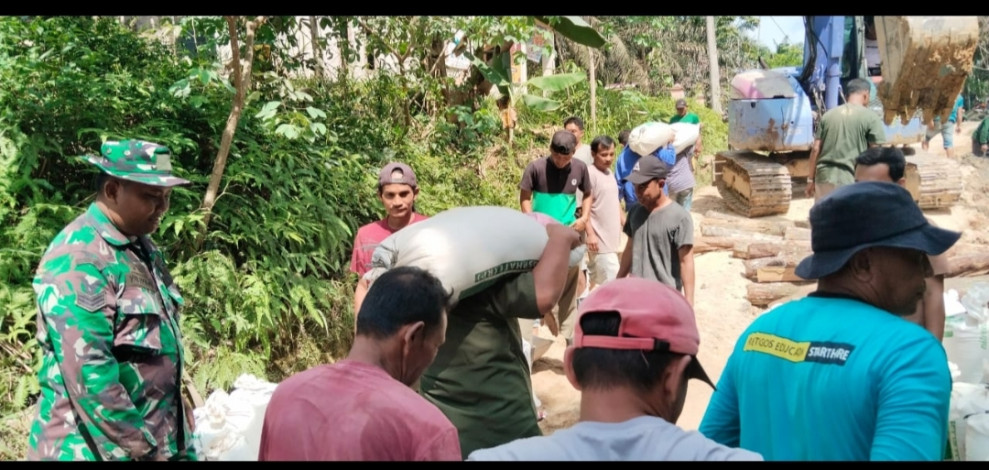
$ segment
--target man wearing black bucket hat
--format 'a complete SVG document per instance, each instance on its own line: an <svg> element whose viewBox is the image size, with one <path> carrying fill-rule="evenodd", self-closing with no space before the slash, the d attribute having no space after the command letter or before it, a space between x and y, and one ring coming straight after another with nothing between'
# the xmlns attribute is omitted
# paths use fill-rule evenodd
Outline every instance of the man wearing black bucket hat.
<svg viewBox="0 0 989 470"><path fill-rule="evenodd" d="M933 335L904 318L913 313L925 290L925 276L931 269L927 256L944 253L962 234L931 226L906 189L889 182L863 182L840 187L810 209L813 254L797 265L796 275L818 282L817 291L804 298L784 303L756 319L737 341L701 423L700 432L717 442L758 452L767 460L942 460L946 441L951 381L944 349Z"/></svg>

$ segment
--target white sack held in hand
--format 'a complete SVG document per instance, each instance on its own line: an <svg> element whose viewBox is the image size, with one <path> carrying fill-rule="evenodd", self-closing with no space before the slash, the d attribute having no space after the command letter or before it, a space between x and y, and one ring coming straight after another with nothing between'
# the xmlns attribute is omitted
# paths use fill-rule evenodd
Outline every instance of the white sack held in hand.
<svg viewBox="0 0 989 470"><path fill-rule="evenodd" d="M372 282L389 268L404 266L415 266L426 270L438 278L451 295L452 304L481 291L505 275L530 271L536 266L548 240L545 228L536 218L517 210L498 206L472 206L449 209L427 219L408 226L394 233L381 242L372 254L372 268L364 277ZM583 257L583 246L571 251L571 266L577 265Z"/></svg>
<svg viewBox="0 0 989 470"><path fill-rule="evenodd" d="M700 133L700 125L696 124L681 122L670 124L670 126L674 131L675 135L673 142L676 154L678 155L688 148L694 145L699 137Z"/></svg>
<svg viewBox="0 0 989 470"><path fill-rule="evenodd" d="M629 147L637 154L641 156L649 155L674 140L674 129L671 125L660 122L647 122L636 127L631 130L629 136Z"/></svg>
<svg viewBox="0 0 989 470"><path fill-rule="evenodd" d="M209 461L258 461L260 438L266 407L277 384L268 382L249 374L242 374L233 384L234 390L229 394L223 390L216 390L208 398L203 406L194 410L196 425L193 438L198 442L198 448L203 459Z"/></svg>

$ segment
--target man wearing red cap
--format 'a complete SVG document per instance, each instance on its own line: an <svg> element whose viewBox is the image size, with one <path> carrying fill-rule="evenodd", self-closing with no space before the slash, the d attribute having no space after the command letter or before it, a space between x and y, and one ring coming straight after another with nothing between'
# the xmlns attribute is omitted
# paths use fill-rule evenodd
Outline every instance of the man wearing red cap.
<svg viewBox="0 0 989 470"><path fill-rule="evenodd" d="M692 308L677 291L657 281L638 278L622 278L610 282L591 292L579 308L573 345L567 348L564 358L564 370L571 384L581 392L580 421L571 428L559 430L551 435L521 439L496 447L472 452L467 460L664 460L668 461L729 460L763 460L758 454L721 445L694 431L686 431L674 425L683 408L689 379L695 378L713 386L712 382L698 361L699 337Z"/></svg>
<svg viewBox="0 0 989 470"><path fill-rule="evenodd" d="M378 244L393 233L411 224L429 218L415 212L415 200L419 192L415 173L408 165L398 162L393 162L384 166L379 173L378 195L387 212L385 218L365 225L359 228L354 241L350 270L359 277L355 291L354 302L355 317L360 309L360 305L369 288L368 281L363 277L371 268L372 255Z"/></svg>

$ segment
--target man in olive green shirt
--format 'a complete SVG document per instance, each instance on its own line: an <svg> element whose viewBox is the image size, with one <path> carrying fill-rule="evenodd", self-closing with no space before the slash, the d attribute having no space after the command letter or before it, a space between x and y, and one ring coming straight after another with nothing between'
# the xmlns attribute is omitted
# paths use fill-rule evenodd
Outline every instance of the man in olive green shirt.
<svg viewBox="0 0 989 470"><path fill-rule="evenodd" d="M445 343L439 348L436 358L420 379L420 393L440 409L457 428L464 460L473 450L493 447L521 438L541 435L533 400L529 364L522 349L519 318L538 319L551 314L564 289L571 250L580 244L580 238L576 230L557 223L547 225L548 243L533 271L507 276L483 291L461 300L449 313Z"/></svg>
<svg viewBox="0 0 989 470"><path fill-rule="evenodd" d="M828 111L823 115L815 135L815 139L810 155L810 163L813 173L809 178L805 193L807 197L815 197L815 203L838 187L854 183L855 158L867 149L884 143L886 139L883 122L878 113L866 107L870 100L871 84L868 80L858 78L851 80L845 87L846 93L846 103Z"/></svg>
<svg viewBox="0 0 989 470"><path fill-rule="evenodd" d="M989 117L986 117L972 134L973 147L972 151L974 155L982 157L987 155L987 150L989 150Z"/></svg>

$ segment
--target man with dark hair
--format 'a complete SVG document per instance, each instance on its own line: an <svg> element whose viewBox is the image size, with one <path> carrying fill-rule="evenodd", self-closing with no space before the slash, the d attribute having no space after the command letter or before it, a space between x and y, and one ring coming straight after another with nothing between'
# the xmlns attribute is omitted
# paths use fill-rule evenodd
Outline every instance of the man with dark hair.
<svg viewBox="0 0 989 470"><path fill-rule="evenodd" d="M896 183L905 186L905 176L906 160L902 150L892 147L871 147L855 158L855 181L883 181Z"/></svg>
<svg viewBox="0 0 989 470"><path fill-rule="evenodd" d="M591 148L582 142L584 134L584 121L579 117L575 116L571 116L564 121L564 129L574 135L576 139L576 144L573 159L581 162L590 169L594 165ZM589 253L585 253L578 274L577 284L576 289L577 297L580 298L586 293L589 282L588 268L589 260ZM576 191L576 199L581 206L578 210L578 214L586 214L586 209L583 209L582 203L586 194L579 186ZM582 237L586 238L586 231L581 231ZM575 300L575 305L579 301Z"/></svg>
<svg viewBox="0 0 989 470"><path fill-rule="evenodd" d="M588 166L593 164L591 155L591 151L588 145L584 144L582 140L584 133L584 121L579 117L575 116L571 116L564 121L563 125L565 130L573 134L576 138L577 142L574 153L574 157Z"/></svg>
<svg viewBox="0 0 989 470"><path fill-rule="evenodd" d="M933 334L939 341L943 340L946 317L944 302L944 276L949 267L946 257L942 255L929 255L933 275L926 278L927 287L925 291L923 300L918 304L916 312L907 318L921 325ZM867 150L856 158L856 182L873 181L892 182L904 187L906 181L904 176L906 161L902 151L896 148L875 147Z"/></svg>
<svg viewBox="0 0 989 470"><path fill-rule="evenodd" d="M564 225L571 227L579 233L583 234L590 219L592 202L592 183L588 167L581 161L573 158L574 149L577 143L576 137L570 132L563 130L556 132L552 137L549 156L530 162L526 168L519 184L521 211L525 213L538 212L549 216ZM559 331L569 343L572 339L573 323L577 306L577 298L582 292L581 276L585 266L575 266L567 269L566 286L555 310L554 315ZM577 215L577 200L580 200L579 219ZM582 200L577 198L577 191L583 192Z"/></svg>
<svg viewBox="0 0 989 470"><path fill-rule="evenodd" d="M619 144L623 146L623 148L628 145L628 142L631 130L627 128L619 132L617 139L618 139Z"/></svg>
<svg viewBox="0 0 989 470"><path fill-rule="evenodd" d="M386 211L386 216L380 220L366 224L358 229L354 240L350 270L358 276L354 297L354 314L357 315L360 310L362 300L368 291L369 281L363 277L371 268L372 255L376 247L386 238L397 231L412 224L429 218L415 211L415 201L419 193L416 176L412 168L402 162L392 162L385 165L379 172L377 188L378 197Z"/></svg>
<svg viewBox="0 0 989 470"><path fill-rule="evenodd" d="M497 447L473 452L467 460L630 460L661 460L676 461L699 460L762 460L758 454L717 444L696 431L686 431L674 425L684 406L689 379L695 378L714 386L697 359L699 338L693 310L678 292L656 281L636 278L626 278L612 281L591 292L581 306L573 345L567 348L564 357L564 370L570 383L581 392L580 421L570 428L558 430L550 436L521 439Z"/></svg>
<svg viewBox="0 0 989 470"><path fill-rule="evenodd" d="M536 265L531 271L502 277L496 283L480 292L459 301L450 312L446 340L433 363L423 375L420 384L420 393L440 409L458 429L462 459L475 449L491 447L522 437L541 435L534 402L528 361L522 347L522 334L519 327L519 319L537 319L551 316L564 288L571 250L580 244L580 238L574 230L561 224L551 223L546 226L548 241Z"/></svg>
<svg viewBox="0 0 989 470"><path fill-rule="evenodd" d="M150 460L197 460L197 453L192 443L193 417L191 405L181 394L184 357L179 314L184 301L166 265L164 254L151 239L168 207L173 187L191 183L174 175L171 152L163 145L138 140L104 141L99 156L85 156L87 161L102 170L95 202L56 235L40 259L33 285L37 298L37 337L42 359L38 377L41 395L28 440L27 460L119 461Z"/></svg>
<svg viewBox="0 0 989 470"><path fill-rule="evenodd" d="M383 273L370 287L357 320L357 334L347 357L333 364L317 366L288 378L277 386L267 406L261 437L259 461L322 461L345 460L380 461L405 461L462 460L457 430L439 409L410 388L433 361L446 336L448 294L438 279L422 269L413 267L397 267Z"/></svg>
<svg viewBox="0 0 989 470"><path fill-rule="evenodd" d="M592 193L591 219L586 228L587 238L587 250L590 290L615 278L620 266L620 247L622 231L625 220L625 214L621 207L618 195L618 188L615 184L612 170L615 154L615 142L607 135L596 136L591 145L594 163L589 170L592 182Z"/></svg>
<svg viewBox="0 0 989 470"><path fill-rule="evenodd" d="M942 460L945 454L952 382L944 349L934 335L904 318L914 313L926 289L925 278L931 271L928 255L944 253L962 234L931 226L907 190L893 183L868 181L842 186L815 204L810 212L812 254L800 262L795 271L802 279L817 280L817 291L801 299L789 301L759 316L742 334L728 360L699 428L700 432L719 443L760 452L766 460Z"/></svg>
<svg viewBox="0 0 989 470"><path fill-rule="evenodd" d="M617 278L629 276L656 280L682 292L688 303L693 306L694 296L694 283L693 226L691 215L680 205L676 203L663 191L669 171L669 166L658 158L647 156L639 158L627 180L635 186L639 203L628 216L623 230L628 238L622 257Z"/></svg>
<svg viewBox="0 0 989 470"><path fill-rule="evenodd" d="M812 174L807 179L808 183L805 191L806 197L815 197L815 203L838 187L854 183L854 159L868 148L878 146L886 141L884 126L879 113L867 107L870 99L872 84L868 79L858 78L849 81L845 88L847 98L846 103L827 111L821 118L815 136L815 140L810 153L810 166Z"/></svg>

